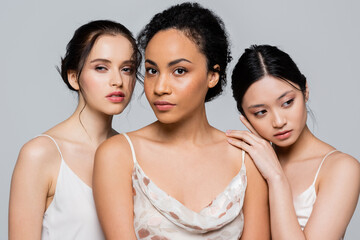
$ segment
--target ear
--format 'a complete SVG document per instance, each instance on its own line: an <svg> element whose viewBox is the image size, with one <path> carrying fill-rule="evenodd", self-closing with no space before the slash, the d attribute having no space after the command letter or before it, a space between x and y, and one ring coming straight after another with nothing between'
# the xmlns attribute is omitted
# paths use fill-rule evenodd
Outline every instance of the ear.
<svg viewBox="0 0 360 240"><path fill-rule="evenodd" d="M79 90L80 88L78 80L77 74L75 70L68 70L67 74L68 80L70 84L75 90Z"/></svg>
<svg viewBox="0 0 360 240"><path fill-rule="evenodd" d="M309 89L307 81L306 83L305 96L305 102L307 102L309 98Z"/></svg>
<svg viewBox="0 0 360 240"><path fill-rule="evenodd" d="M208 76L208 87L211 88L215 87L219 80L220 74L219 76L220 67L217 63L213 68L213 69L209 71Z"/></svg>

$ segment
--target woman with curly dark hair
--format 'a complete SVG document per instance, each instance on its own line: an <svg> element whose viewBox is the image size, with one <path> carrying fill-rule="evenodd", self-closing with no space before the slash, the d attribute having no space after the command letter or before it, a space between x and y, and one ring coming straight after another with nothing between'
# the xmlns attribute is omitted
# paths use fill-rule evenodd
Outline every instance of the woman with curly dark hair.
<svg viewBox="0 0 360 240"><path fill-rule="evenodd" d="M209 124L206 115L205 102L212 100L221 93L226 81L226 68L230 58L229 45L223 22L211 11L195 3L184 3L170 8L154 16L141 32L138 38L140 45L145 52L145 66L146 70L144 82L145 94L158 120L142 129L126 134L117 135L103 143L96 152L94 171L94 194L99 218L107 239L269 239L269 219L267 189L266 183L247 154L243 151L226 143L226 135Z"/></svg>

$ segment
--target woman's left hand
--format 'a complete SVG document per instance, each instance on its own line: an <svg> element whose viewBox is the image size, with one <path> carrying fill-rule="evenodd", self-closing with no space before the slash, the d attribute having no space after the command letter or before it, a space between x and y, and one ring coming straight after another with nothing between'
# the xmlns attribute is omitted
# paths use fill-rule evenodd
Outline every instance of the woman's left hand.
<svg viewBox="0 0 360 240"><path fill-rule="evenodd" d="M258 169L264 178L268 181L272 179L282 175L283 173L282 169L276 154L273 148L270 143L262 138L251 125L244 116L240 116L240 119L242 122L250 131L232 130L225 131L228 138L228 142L233 145L247 152L250 156Z"/></svg>

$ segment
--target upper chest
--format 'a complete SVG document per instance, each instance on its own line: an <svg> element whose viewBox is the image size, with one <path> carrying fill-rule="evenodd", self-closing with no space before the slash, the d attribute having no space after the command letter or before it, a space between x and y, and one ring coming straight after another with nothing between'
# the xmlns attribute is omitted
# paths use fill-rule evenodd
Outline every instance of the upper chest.
<svg viewBox="0 0 360 240"><path fill-rule="evenodd" d="M285 175L290 185L292 192L294 198L302 193L310 187L314 183L316 175L322 160L322 158L318 157L317 158L313 158L302 161L292 162L284 164L282 162L282 167ZM317 184L315 187L317 188Z"/></svg>
<svg viewBox="0 0 360 240"><path fill-rule="evenodd" d="M232 180L239 172L242 164L241 155L241 151L233 152L227 148L227 145L221 146L223 144L201 148L182 148L178 146L172 147L173 146L145 145L135 145L136 157L139 166L146 176L161 189L168 194L183 203L190 208L198 210L208 204L229 185Z"/></svg>

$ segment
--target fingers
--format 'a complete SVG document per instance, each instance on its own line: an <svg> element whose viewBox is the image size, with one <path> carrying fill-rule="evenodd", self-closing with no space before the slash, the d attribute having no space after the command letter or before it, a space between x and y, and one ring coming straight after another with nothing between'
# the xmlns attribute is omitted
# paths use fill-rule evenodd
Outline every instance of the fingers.
<svg viewBox="0 0 360 240"><path fill-rule="evenodd" d="M252 132L237 130L227 130L226 133L227 137L238 139L244 141L248 144L253 146L254 145L261 142L261 138L251 133Z"/></svg>
<svg viewBox="0 0 360 240"><path fill-rule="evenodd" d="M243 141L235 138L229 138L228 136L227 140L230 144L236 147L245 151L249 154L250 154L251 150L251 145L250 145Z"/></svg>
<svg viewBox="0 0 360 240"><path fill-rule="evenodd" d="M249 153L253 159L256 155L272 152L274 151L270 143L264 139L253 134L247 131L235 130L227 130L226 133L228 142L232 145L242 149ZM252 155L255 154L254 156Z"/></svg>
<svg viewBox="0 0 360 240"><path fill-rule="evenodd" d="M247 128L254 134L259 137L260 137L260 136L250 123L243 115L239 115L241 116L239 117L241 121L246 127Z"/></svg>

